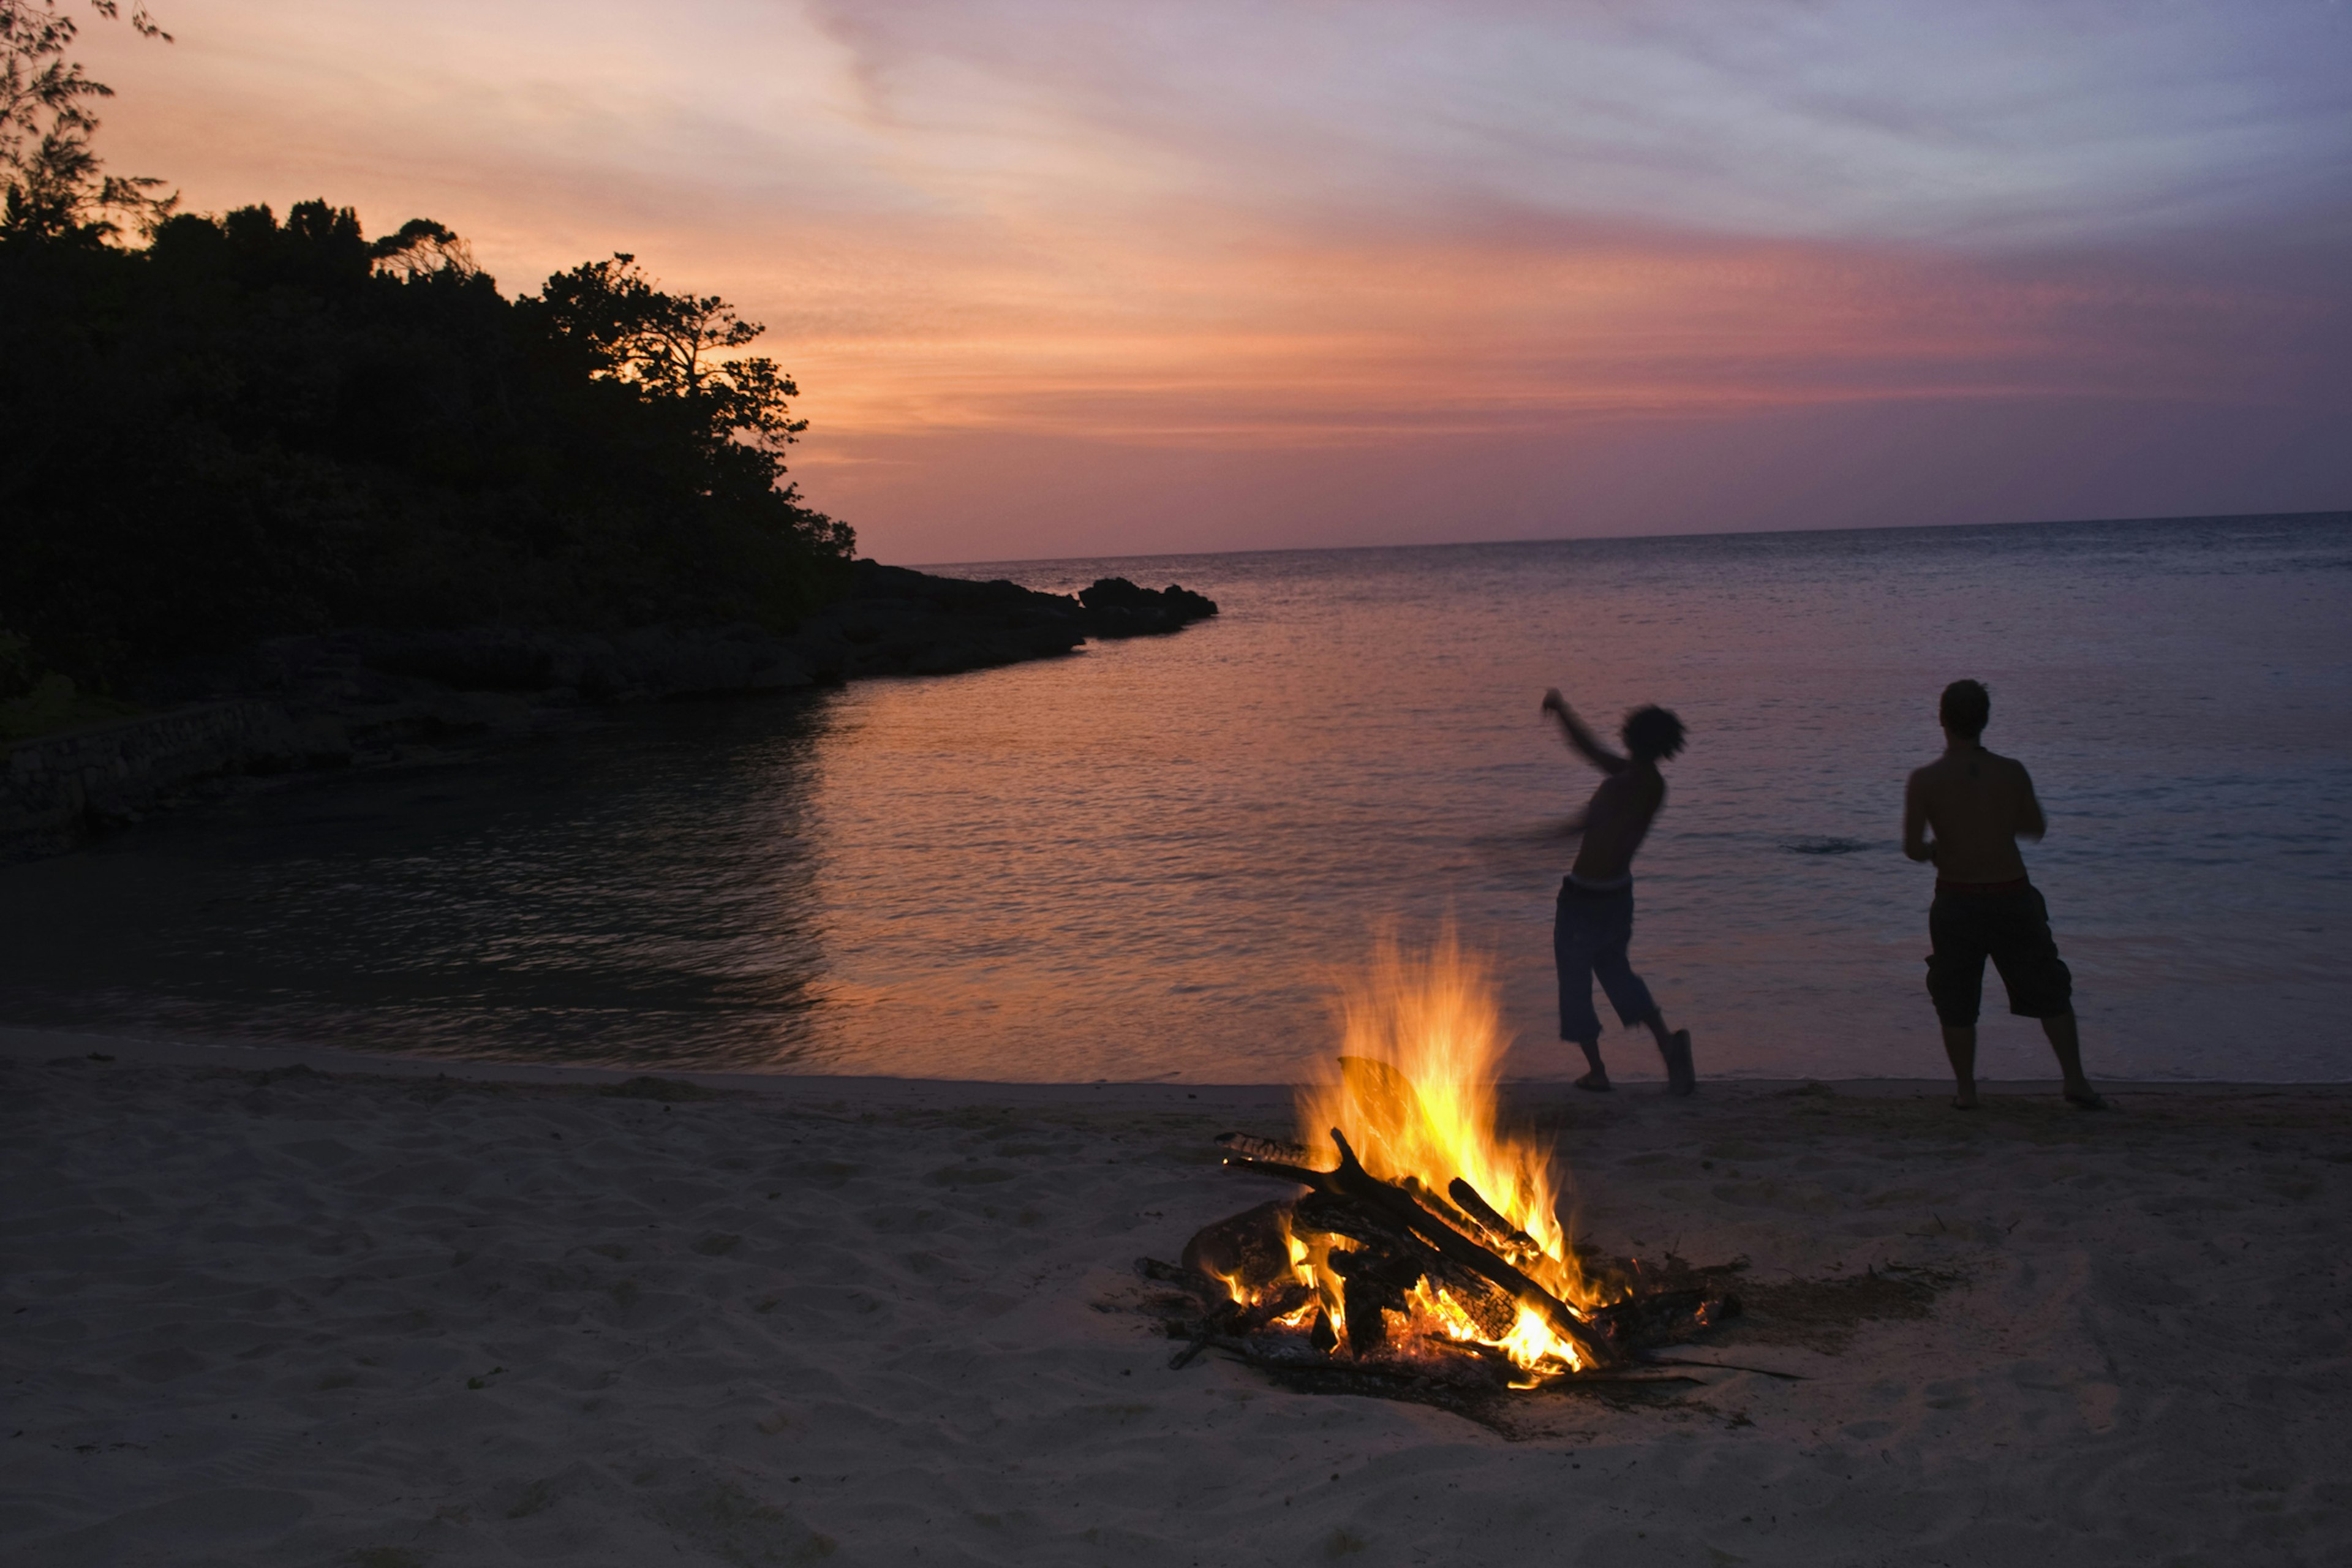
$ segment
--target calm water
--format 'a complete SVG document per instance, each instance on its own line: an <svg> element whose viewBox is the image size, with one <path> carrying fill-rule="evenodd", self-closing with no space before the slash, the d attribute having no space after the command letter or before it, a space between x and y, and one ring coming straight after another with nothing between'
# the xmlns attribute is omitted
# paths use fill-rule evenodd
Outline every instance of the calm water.
<svg viewBox="0 0 2352 1568"><path fill-rule="evenodd" d="M2029 858L2072 966L2093 1070L2113 1077L2352 1079L2344 948L2352 922L2352 519L1882 531L1210 556L958 569L1066 590L1109 571L1207 591L1225 614L1174 637L1092 647L1068 659L956 677L871 682L816 697L639 710L500 756L316 781L146 825L82 854L0 871L0 1019L457 1056L1013 1079L1281 1080L1329 1041L1324 998L1386 921L1423 937L1447 917L1495 959L1525 1077L1565 1075L1549 990L1550 900L1573 847L1555 828L1594 782L1538 719L1539 693L1554 683L1597 722L1646 700L1678 709L1693 735L1640 866L1635 963L1716 1075L1932 1076L1941 1064L1921 979L1930 877L1896 848L1903 774L1937 751L1936 693L1963 673L1994 688L1990 745L2029 763L2053 824ZM1982 1050L1991 1077L2046 1073L2039 1033L2001 1011L1993 982ZM1607 1048L1629 1078L1655 1073L1642 1036L1612 1033Z"/></svg>

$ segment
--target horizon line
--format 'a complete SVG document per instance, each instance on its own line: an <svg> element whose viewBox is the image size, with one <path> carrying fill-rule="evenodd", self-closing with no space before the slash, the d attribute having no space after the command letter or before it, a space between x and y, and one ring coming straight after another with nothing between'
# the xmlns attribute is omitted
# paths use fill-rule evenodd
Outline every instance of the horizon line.
<svg viewBox="0 0 2352 1568"><path fill-rule="evenodd" d="M2352 507L2303 510L2001 521L1998 521L1896 523L1863 527L1738 529L1605 535L1534 536L1471 541L1260 547L1238 550L1148 552L917 563L908 569L932 571L957 568L1037 566L1079 562L1210 559L1225 557L1410 550L1472 550L1530 544L1636 542L1655 540L1752 539L1797 536L2080 527L2268 521L2300 522L2331 520L2352 521Z"/></svg>

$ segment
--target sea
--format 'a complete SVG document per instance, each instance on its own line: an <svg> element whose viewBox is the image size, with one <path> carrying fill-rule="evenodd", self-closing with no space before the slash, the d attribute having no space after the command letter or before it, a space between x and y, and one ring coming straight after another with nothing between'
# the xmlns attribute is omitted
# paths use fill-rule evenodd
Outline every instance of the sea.
<svg viewBox="0 0 2352 1568"><path fill-rule="evenodd" d="M1286 1082L1335 1048L1334 1002L1385 941L1423 949L1450 933L1492 977L1510 1040L1507 1077L1549 1080L1582 1070L1558 1034L1549 920L1574 845L1565 826L1598 780L1538 712L1552 687L1606 734L1639 703L1675 710L1690 736L1637 868L1634 963L1712 1079L1934 1079L1945 1069L1923 979L1933 872L1899 853L1905 775L1938 753L1937 693L1961 676L1992 689L1988 745L2030 767L2050 826L2024 853L2074 975L2086 1064L2105 1079L2347 1080L2352 1060L2352 513L2282 517L1668 537L988 563L929 568L1067 592L1108 574L1208 593L1223 614L1172 636L1093 644L1066 658L954 676L868 680L805 694L607 710L527 742L284 783L141 823L74 854L0 869L0 1023L187 1040L258 1040L437 1058L689 1069L1012 1081ZM1979 1072L1993 1079L2053 1078L2049 1048L1989 976ZM1603 1048L1622 1079L1660 1077L1648 1036L1612 1023Z"/></svg>

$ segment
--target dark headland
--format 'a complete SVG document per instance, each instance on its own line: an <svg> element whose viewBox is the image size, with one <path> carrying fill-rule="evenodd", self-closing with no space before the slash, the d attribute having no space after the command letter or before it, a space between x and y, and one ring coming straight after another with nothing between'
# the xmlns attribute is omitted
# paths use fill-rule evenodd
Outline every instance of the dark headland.
<svg viewBox="0 0 2352 1568"><path fill-rule="evenodd" d="M623 253L554 274L534 293L503 293L454 232L424 218L369 238L353 210L318 201L207 215L109 206L120 190L66 184L68 199L35 211L14 191L0 234L0 412L11 455L0 470L0 862L68 849L114 825L259 774L394 761L421 746L520 734L600 704L780 692L882 674L939 674L1062 654L1088 639L1168 633L1217 610L1201 595L1107 579L1073 596L921 574L856 558L853 530L805 503L784 460L808 423L792 411L800 389L777 362L748 351L763 331L719 298L667 289Z"/></svg>
<svg viewBox="0 0 2352 1568"><path fill-rule="evenodd" d="M517 739L599 707L670 700L766 696L877 676L942 675L1065 655L1088 641L1164 635L1219 613L1214 601L1174 584L1155 591L1113 576L1070 595L1036 591L1009 581L950 578L857 559L844 595L782 634L747 621L705 627L650 626L615 633L489 627L398 631L362 628L269 639L238 654L173 662L137 676L126 687L141 710L0 745L0 864L64 851L160 810L245 787L247 780L297 771L396 763L422 747Z"/></svg>

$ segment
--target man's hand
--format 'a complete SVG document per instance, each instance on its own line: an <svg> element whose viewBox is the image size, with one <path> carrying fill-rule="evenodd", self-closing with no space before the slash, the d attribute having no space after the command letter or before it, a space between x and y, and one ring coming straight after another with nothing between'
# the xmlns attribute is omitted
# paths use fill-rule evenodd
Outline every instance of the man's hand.
<svg viewBox="0 0 2352 1568"><path fill-rule="evenodd" d="M1593 765L1613 776L1628 765L1625 759L1607 750L1570 710L1557 688L1546 690L1541 710L1557 718L1570 747Z"/></svg>

